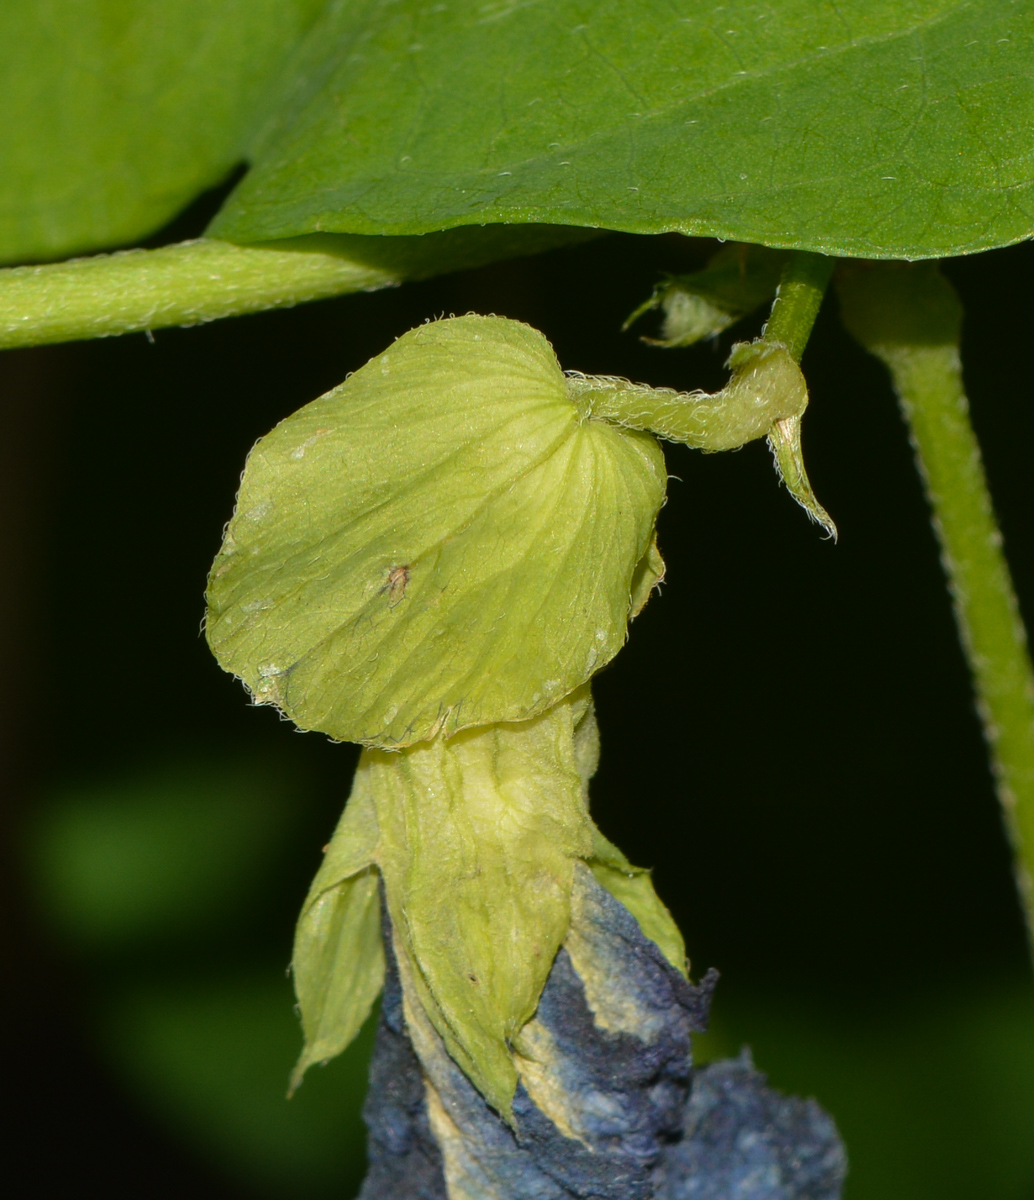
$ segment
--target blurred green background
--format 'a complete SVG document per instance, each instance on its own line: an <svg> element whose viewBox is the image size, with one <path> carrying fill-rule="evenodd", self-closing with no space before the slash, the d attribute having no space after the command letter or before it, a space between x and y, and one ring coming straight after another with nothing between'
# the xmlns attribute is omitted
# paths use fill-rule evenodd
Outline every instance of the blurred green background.
<svg viewBox="0 0 1034 1200"><path fill-rule="evenodd" d="M422 284L199 328L0 355L2 548L3 765L12 782L5 826L5 1053L18 1094L11 1164L19 1196L49 1195L84 1178L112 1197L350 1197L364 1170L360 1109L372 1029L345 1056L310 1076L291 1103L283 1095L300 1039L287 972L292 923L347 792L356 751L293 730L219 671L199 636L203 586L248 448L258 436L426 317L479 310L525 319L545 331L566 367L686 388L720 386L731 335L686 352L649 349L619 327L663 271L693 268L714 246L684 239L619 237ZM905 435L881 371L840 332L831 298L804 361L813 394L804 437L815 489L840 526L840 545L827 544L777 485L764 446L708 457L670 449L671 495L659 528L669 579L633 628L628 648L595 686L605 747L593 805L602 829L655 876L686 935L696 972L714 964L723 974L701 1058L734 1053L745 1043L776 1086L818 1098L836 1117L851 1155L847 1200L1032 1200L1034 1196L1034 995L1003 835L928 521ZM1034 247L1026 245L949 265L967 307L965 356L975 418L1028 622L1034 617L1033 392L1028 362L1034 319L1029 293ZM172 241L199 231L216 200L209 196L162 236Z"/></svg>

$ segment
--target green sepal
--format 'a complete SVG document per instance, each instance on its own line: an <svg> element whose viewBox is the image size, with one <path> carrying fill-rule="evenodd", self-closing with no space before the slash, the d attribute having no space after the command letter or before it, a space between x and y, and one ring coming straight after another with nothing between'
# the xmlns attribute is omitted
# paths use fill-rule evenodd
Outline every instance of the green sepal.
<svg viewBox="0 0 1034 1200"><path fill-rule="evenodd" d="M670 276L656 286L652 295L632 313L623 326L625 331L647 312L659 308L662 312L661 337L641 337L642 342L665 348L685 347L720 333L775 297L788 252L743 244L725 245L710 258L705 268L692 274Z"/></svg>
<svg viewBox="0 0 1034 1200"><path fill-rule="evenodd" d="M573 401L552 349L541 333L503 318L467 316L426 325L406 334L336 389L289 417L258 443L248 460L235 513L209 579L207 637L222 666L241 677L258 703L275 703L303 729L318 729L338 739L392 748L494 722L525 720L551 707L609 661L624 643L629 614L656 580L659 559L649 557L654 521L664 496L666 473L661 449L651 437L590 419Z"/></svg>
<svg viewBox="0 0 1034 1200"><path fill-rule="evenodd" d="M670 963L687 978L689 968L683 938L669 911L655 892L649 870L632 865L620 850L592 824L592 854L587 864L598 881L635 916L644 934L656 943ZM587 709L577 722L574 731L575 759L582 782L583 794L587 805L589 784L598 767L600 748L599 733L591 696Z"/></svg>
<svg viewBox="0 0 1034 1200"><path fill-rule="evenodd" d="M395 948L416 993L408 1002L420 1005L454 1059L496 1111L510 1121L517 1074L510 1043L534 1013L556 953L568 931L575 864L593 854L593 828L586 809L573 732L587 707L587 695L580 693L531 721L474 730L395 753L366 750L358 767L375 799L382 837L376 857L384 878Z"/></svg>
<svg viewBox="0 0 1034 1200"><path fill-rule="evenodd" d="M646 553L637 566L632 578L629 611L629 619L631 620L638 616L648 601L653 591L665 580L666 567L654 537Z"/></svg>
<svg viewBox="0 0 1034 1200"><path fill-rule="evenodd" d="M348 803L309 892L296 929L292 968L305 1040L304 1049L291 1075L289 1095L298 1087L308 1066L325 1061L343 1051L359 1032L383 986L385 966L381 927L379 875L372 862L379 838L376 814L364 777L358 776Z"/></svg>
<svg viewBox="0 0 1034 1200"><path fill-rule="evenodd" d="M671 965L688 979L689 966L684 940L670 912L657 895L648 869L633 866L619 849L594 827L593 833L594 853L588 864L597 881L628 909L636 919L644 935L654 941Z"/></svg>
<svg viewBox="0 0 1034 1200"><path fill-rule="evenodd" d="M833 520L816 497L806 471L801 440L801 415L796 415L775 422L768 436L767 440L779 478L794 499L805 511L811 520L820 526L834 542L837 538L837 528Z"/></svg>

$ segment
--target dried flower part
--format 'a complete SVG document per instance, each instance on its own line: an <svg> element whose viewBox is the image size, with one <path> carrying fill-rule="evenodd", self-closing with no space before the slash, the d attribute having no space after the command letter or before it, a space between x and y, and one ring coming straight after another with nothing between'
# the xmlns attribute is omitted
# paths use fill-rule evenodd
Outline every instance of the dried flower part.
<svg viewBox="0 0 1034 1200"><path fill-rule="evenodd" d="M571 930L550 972L536 1015L518 1040L520 1082L513 1103L514 1126L507 1126L459 1070L425 1015L411 1004L406 962L389 951L385 994L364 1114L369 1128L370 1169L359 1200L576 1200L730 1200L838 1200L846 1170L844 1151L833 1122L814 1101L787 1097L769 1088L746 1056L692 1069L691 1035L706 1026L714 973L694 987L662 957L625 910L581 867L576 872Z"/></svg>

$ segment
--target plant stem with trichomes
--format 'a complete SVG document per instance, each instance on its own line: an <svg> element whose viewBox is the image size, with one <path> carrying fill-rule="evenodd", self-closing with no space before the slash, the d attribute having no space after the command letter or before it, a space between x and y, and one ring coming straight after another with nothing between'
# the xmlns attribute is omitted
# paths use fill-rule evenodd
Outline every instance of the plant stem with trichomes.
<svg viewBox="0 0 1034 1200"><path fill-rule="evenodd" d="M902 264L866 264L844 270L839 286L843 316L849 331L887 366L906 421L931 509L961 639L973 677L976 697L1006 824L1015 853L1016 875L1032 947L1034 936L1034 679L1026 636L983 469L979 445L970 422L958 348L962 309L954 290L932 262L910 266Z"/></svg>
<svg viewBox="0 0 1034 1200"><path fill-rule="evenodd" d="M802 251L794 254L784 268L770 315L762 333L762 341L782 343L796 363L800 361L809 338L831 276L835 260L822 255Z"/></svg>
<svg viewBox="0 0 1034 1200"><path fill-rule="evenodd" d="M321 234L244 246L212 238L202 238L155 249L134 249L41 265L0 269L0 349L118 335L173 326L184 326L361 291L367 291L523 255L598 236L594 230L532 225L468 227L420 236L388 237Z"/></svg>

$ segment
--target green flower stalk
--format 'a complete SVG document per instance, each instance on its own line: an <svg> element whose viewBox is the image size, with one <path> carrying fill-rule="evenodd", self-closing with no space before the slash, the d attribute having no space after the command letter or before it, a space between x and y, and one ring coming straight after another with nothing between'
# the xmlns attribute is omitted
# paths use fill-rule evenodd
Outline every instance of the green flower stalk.
<svg viewBox="0 0 1034 1200"><path fill-rule="evenodd" d="M813 492L805 467L801 439L801 421L808 402L807 386L799 365L832 273L833 259L808 252L785 253L756 246L724 246L700 273L670 279L628 318L626 328L648 310L660 306L665 311L663 339L643 339L664 348L683 347L719 333L772 299L771 313L759 340L734 345L727 364L733 371L728 385L713 398L694 392L692 408L677 404L680 394L638 387L621 380L597 381L605 387L590 388L594 413L634 428L647 428L663 437L708 451L732 449L765 434L781 481L803 510L835 541L836 526Z"/></svg>

